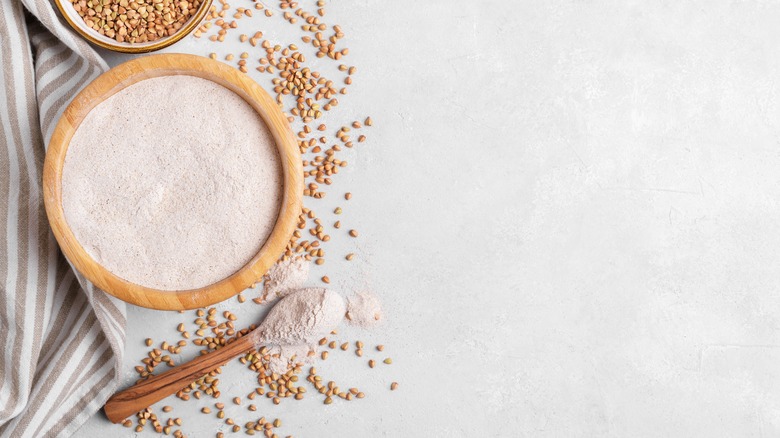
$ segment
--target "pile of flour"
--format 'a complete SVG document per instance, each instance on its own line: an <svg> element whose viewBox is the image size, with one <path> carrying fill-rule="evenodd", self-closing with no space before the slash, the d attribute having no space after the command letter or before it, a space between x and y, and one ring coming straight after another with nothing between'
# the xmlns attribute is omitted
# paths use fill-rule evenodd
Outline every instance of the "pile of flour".
<svg viewBox="0 0 780 438"><path fill-rule="evenodd" d="M252 334L259 349L260 345L271 345L269 353L272 358L270 365L272 372L283 373L295 363L312 363L318 340L326 336L337 327L344 317L346 310L345 302L338 293L322 288L304 288L302 289L293 289L275 305L261 324Z"/></svg>
<svg viewBox="0 0 780 438"><path fill-rule="evenodd" d="M382 320L383 316L381 308L381 303L378 297L374 293L367 291L360 291L348 299L346 319L352 324L364 328L369 328L377 325Z"/></svg>
<svg viewBox="0 0 780 438"><path fill-rule="evenodd" d="M313 344L336 328L344 317L346 310L345 302L338 293L322 288L303 288L289 294L277 303L254 333L258 333L264 343L276 345L304 345Z"/></svg>
<svg viewBox="0 0 780 438"><path fill-rule="evenodd" d="M293 365L313 363L317 353L319 339L328 336L345 317L350 324L363 328L370 328L380 323L383 317L380 300L375 294L367 291L361 291L348 298L347 303L336 293L325 288L303 288L309 276L311 263L301 256L277 262L269 271L265 278L262 296L264 302L272 303L280 299L257 330L257 343L268 347L271 358L269 365L272 372L283 374Z"/></svg>
<svg viewBox="0 0 780 438"><path fill-rule="evenodd" d="M303 287L308 278L310 269L310 262L303 257L298 257L280 261L271 267L265 277L262 297L263 301L274 301L285 296L288 292Z"/></svg>
<svg viewBox="0 0 780 438"><path fill-rule="evenodd" d="M233 274L253 258L270 235L277 218L282 195L282 173L276 144L265 123L253 108L235 93L211 81L191 76L177 75L143 80L118 92L93 108L77 129L68 147L62 174L62 196L65 219L77 239L92 258L114 274L133 283L164 290L184 290L207 286Z"/></svg>

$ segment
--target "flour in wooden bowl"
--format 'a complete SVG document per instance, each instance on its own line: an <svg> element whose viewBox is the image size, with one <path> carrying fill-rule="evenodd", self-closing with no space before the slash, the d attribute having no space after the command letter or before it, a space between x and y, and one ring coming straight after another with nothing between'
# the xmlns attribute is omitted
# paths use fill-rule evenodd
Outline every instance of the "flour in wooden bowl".
<svg viewBox="0 0 780 438"><path fill-rule="evenodd" d="M119 277L136 284L162 290L185 290L208 286L235 273L255 256L271 233L279 212L282 196L282 173L279 156L272 134L256 111L237 94L211 81L191 76L177 75L143 80L118 92L92 109L77 129L68 147L62 172L62 201L65 218L75 237L94 260Z"/></svg>

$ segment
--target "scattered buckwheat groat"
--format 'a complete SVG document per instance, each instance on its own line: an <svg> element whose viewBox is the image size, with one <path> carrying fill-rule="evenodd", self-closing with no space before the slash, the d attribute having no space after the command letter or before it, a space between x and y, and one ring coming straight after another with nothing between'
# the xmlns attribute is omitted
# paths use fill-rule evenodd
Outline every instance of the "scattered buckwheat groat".
<svg viewBox="0 0 780 438"><path fill-rule="evenodd" d="M256 309L304 288L308 280L326 287L327 283L343 285L345 281L332 267L352 266L365 257L358 245L371 232L350 220L351 206L360 199L345 187L336 187L354 149L372 147L371 129L376 121L365 115L339 118L340 109L352 112L346 92L360 79L362 71L349 63L350 55L343 28L330 22L332 14L325 15L326 1L315 0L306 3L287 0L272 3L248 0L244 3L215 0L207 17L192 36L203 44L202 55L227 63L261 83L286 113L302 154L304 185L304 205L299 215L297 226L283 255L256 290L243 292ZM343 360L355 360L363 368L369 360L372 374L379 376L388 396L403 389L393 374L390 346L364 343L334 330L313 341L287 345L262 344L236 361L252 373L241 385L226 385L221 382L222 369L237 365L230 363L203 377L177 394L191 412L199 412L204 403L208 403L214 422L214 436L225 438L236 432L269 437L283 437L281 420L268 416L270 406L315 397L322 402L321 409L330 409L342 402L359 403L365 398L374 396L357 382L336 382L327 374ZM162 360L167 353L180 354L182 349L197 348L203 353L224 347L232 337L243 336L256 327L253 321L225 312L221 303L219 312L213 307L184 313L178 336L186 337L169 343L158 355L152 350L136 369L143 380L168 364ZM360 328L374 327L384 319L379 298L371 292L359 292L349 298L341 316L350 324ZM277 20L299 32L299 41L286 40L269 29L270 20ZM139 415L139 429L165 427L167 421L149 410ZM218 48L224 41L236 41L229 50ZM335 249L330 245L333 240L348 246ZM250 305L231 300L227 306ZM241 397L241 407L232 403L234 397ZM305 50L314 47L314 57Z"/></svg>

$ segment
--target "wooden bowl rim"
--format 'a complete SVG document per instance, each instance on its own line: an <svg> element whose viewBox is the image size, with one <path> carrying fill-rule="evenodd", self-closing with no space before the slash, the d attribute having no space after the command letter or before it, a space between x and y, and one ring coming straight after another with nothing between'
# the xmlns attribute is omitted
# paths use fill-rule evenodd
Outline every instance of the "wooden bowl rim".
<svg viewBox="0 0 780 438"><path fill-rule="evenodd" d="M303 181L301 157L297 142L286 118L274 100L255 82L247 75L223 63L202 57L184 54L160 54L137 58L117 66L98 77L78 94L68 106L58 121L46 154L43 173L44 204L52 231L63 252L76 269L100 289L128 303L159 310L184 310L208 306L232 297L257 282L280 257L296 227L302 204ZM257 254L240 270L219 282L197 289L170 291L154 289L127 281L113 274L89 256L73 234L65 219L62 203L62 170L70 139L87 114L102 101L128 86L145 79L169 75L190 75L214 81L241 96L259 113L273 135L280 157L284 183L282 200L273 230Z"/></svg>
<svg viewBox="0 0 780 438"><path fill-rule="evenodd" d="M212 4L213 0L204 0L197 12L175 33L150 44L136 46L128 45L124 45L118 42L114 43L97 38L89 32L92 30L87 30L86 23L82 21L77 22L67 13L66 8L73 8L72 4L67 0L53 0L64 19L78 34L91 43L105 49L123 53L146 53L159 50L172 45L191 33L201 22L208 12Z"/></svg>

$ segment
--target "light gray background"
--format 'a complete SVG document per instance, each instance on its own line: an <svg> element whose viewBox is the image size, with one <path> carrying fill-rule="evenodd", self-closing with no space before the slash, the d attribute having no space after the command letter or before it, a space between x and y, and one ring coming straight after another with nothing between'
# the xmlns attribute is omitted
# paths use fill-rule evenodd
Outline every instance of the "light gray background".
<svg viewBox="0 0 780 438"><path fill-rule="evenodd" d="M345 155L351 165L316 208L322 212L342 204L345 222L361 231L360 240L334 239L326 269L314 272L313 279L327 272L341 291L371 288L385 300L387 323L373 332L345 331L343 338L385 343L395 364L371 371L351 354L338 354L319 368L343 384L361 386L370 395L363 401L325 406L313 398L300 403L260 404L259 413L284 420L279 433L298 437L399 436L777 436L780 432L780 209L780 82L780 6L779 2L662 1L405 1L335 2L328 6L328 22L342 24L358 75L349 95L329 118L332 124L369 114L377 121L365 144ZM172 338L182 316L131 308L127 352L128 383L143 352L142 339L154 331ZM175 405L190 436L212 436L218 420L197 413L199 404ZM169 51L240 53L238 42L220 45L190 38ZM234 365L225 369L223 394L249 392L248 373ZM98 415L79 432L79 436L133 435ZM267 35L295 35L294 26L263 17L254 21ZM354 251L360 255L358 264L338 263L336 255ZM346 190L356 195L348 204L339 197ZM392 379L402 384L397 392L386 390ZM236 419L249 413L235 408Z"/></svg>

